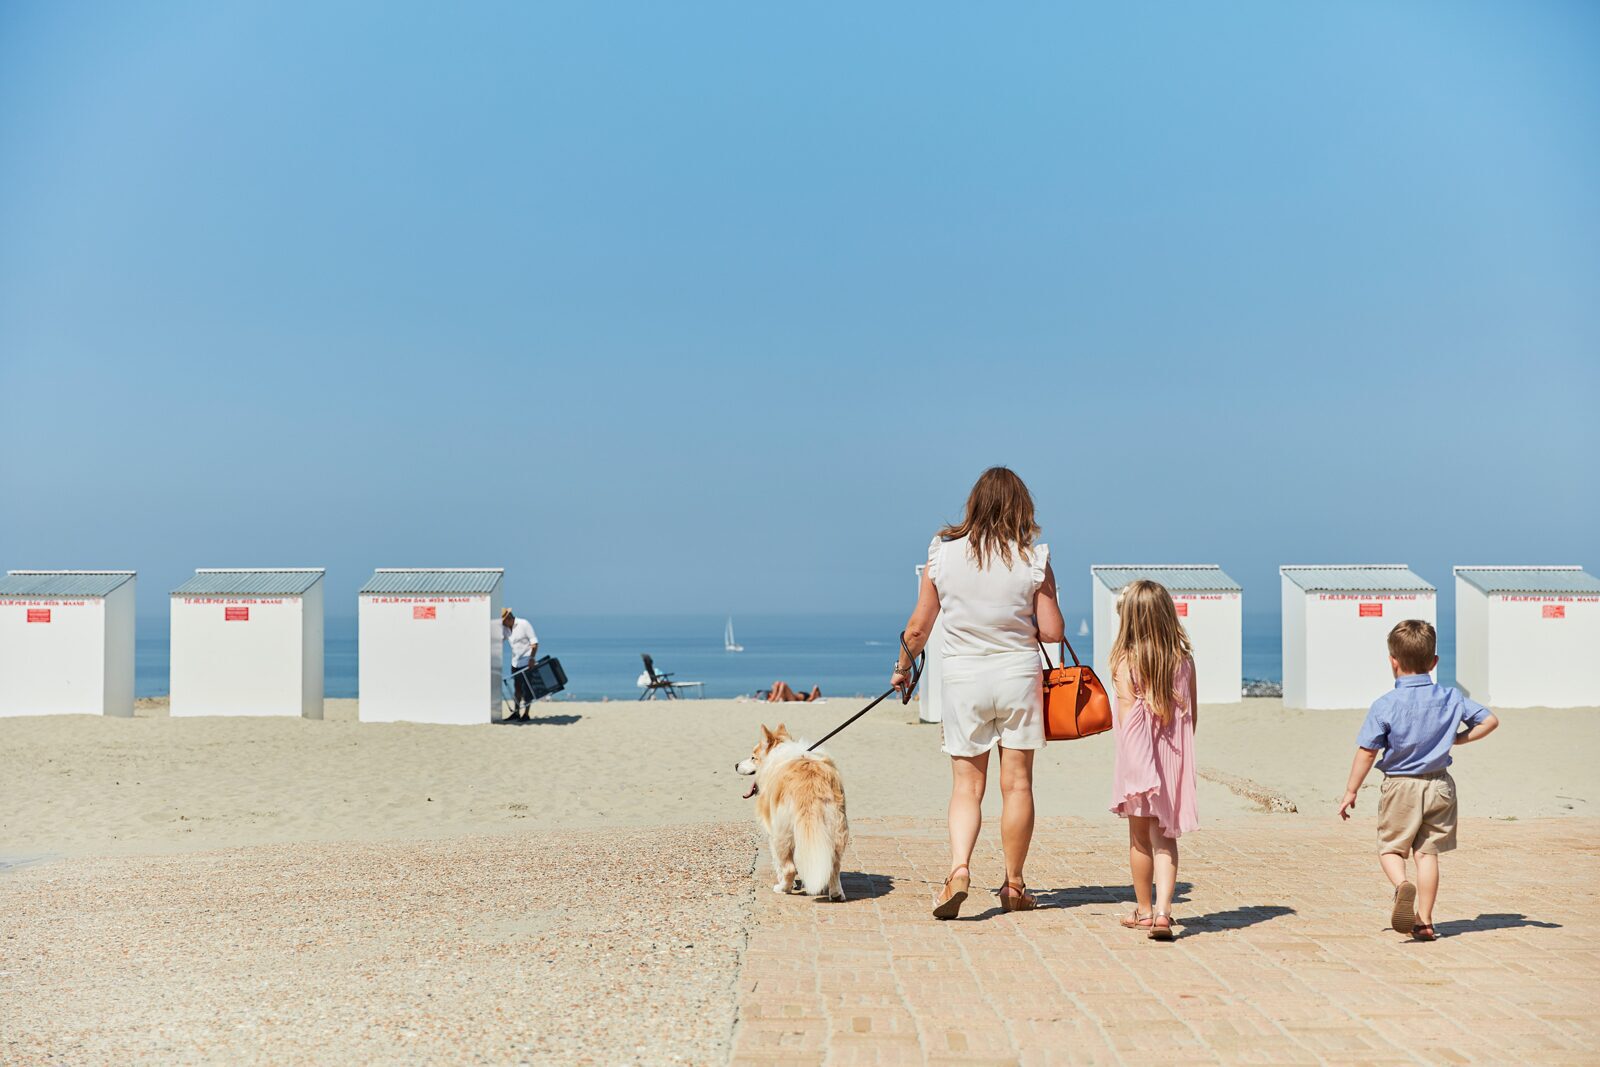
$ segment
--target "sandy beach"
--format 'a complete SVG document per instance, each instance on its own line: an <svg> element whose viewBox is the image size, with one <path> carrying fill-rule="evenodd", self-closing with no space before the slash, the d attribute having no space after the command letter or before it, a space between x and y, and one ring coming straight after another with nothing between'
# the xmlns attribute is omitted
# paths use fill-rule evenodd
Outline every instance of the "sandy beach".
<svg viewBox="0 0 1600 1067"><path fill-rule="evenodd" d="M819 737L862 705L850 699L811 705L721 701L542 704L534 724L465 727L355 722L355 700L329 700L326 721L261 718L166 718L161 701L144 701L136 719L59 716L0 719L0 859L136 854L299 842L384 841L587 828L746 821L753 817L733 766L753 746L761 723L785 722L797 736ZM1293 805L1299 818L1328 819L1345 779L1361 711L1288 711L1274 698L1203 708L1199 735L1201 810L1206 820L1258 817ZM1600 812L1600 710L1507 711L1492 743L1460 750L1454 768L1467 816L1509 819ZM919 817L942 814L948 795L948 761L939 751L939 727L916 722L916 707L885 703L826 746L841 767L854 817ZM1112 753L1108 736L1049 746L1038 759L1036 787L1040 815L1094 818L1105 814ZM1375 815L1376 775L1369 782L1358 816Z"/></svg>
<svg viewBox="0 0 1600 1067"><path fill-rule="evenodd" d="M765 860L735 764L765 722L817 737L860 706L835 698L823 704L775 707L751 702L544 703L534 724L460 727L357 723L354 701L329 701L328 720L166 717L162 701L144 701L133 720L67 716L0 719L0 909L12 920L0 950L0 1014L12 1020L0 1057L8 1062L365 1063L771 1062L762 1042L821 1041L808 1026L876 1026L885 991L853 1015L774 1019L785 990L813 989L811 977L782 978L794 907L764 902ZM1282 950L1283 935L1267 921L1297 911L1317 918L1317 937L1336 938L1380 891L1370 853L1377 785L1369 786L1350 828L1332 816L1362 712L1287 712L1276 699L1202 708L1200 734L1202 832L1188 845L1197 865L1193 928ZM845 881L853 902L817 916L821 940L882 915L885 958L914 964L927 931L922 911L940 870L948 771L937 727L916 722L915 706L884 705L831 742L860 832ZM1600 710L1507 712L1493 743L1462 750L1455 768L1466 824L1559 839L1562 816L1587 829L1600 798ZM1070 954L1097 942L1127 893L1120 825L1105 810L1112 750L1107 737L1050 746L1037 762L1040 838L1029 870L1063 918L1040 921ZM1518 890L1542 915L1501 934L1504 889L1529 868L1512 835L1498 834L1474 903L1507 953L1524 951L1527 935L1554 936L1587 876L1573 867L1555 888ZM1219 888L1285 850L1333 860L1336 910L1318 914L1320 875L1301 871L1292 901L1277 901L1270 875ZM1596 984L1592 966L1576 957L1561 964L1577 995ZM1591 1047L1553 1022L1555 1051ZM958 1040L1027 1044L1013 1025L1008 1037L967 1033ZM991 822L978 857L989 868L999 861ZM744 962L753 937L762 947L757 971ZM1096 1040L1118 1046L1117 1034L1103 1025ZM1254 997L1244 977L1229 996Z"/></svg>

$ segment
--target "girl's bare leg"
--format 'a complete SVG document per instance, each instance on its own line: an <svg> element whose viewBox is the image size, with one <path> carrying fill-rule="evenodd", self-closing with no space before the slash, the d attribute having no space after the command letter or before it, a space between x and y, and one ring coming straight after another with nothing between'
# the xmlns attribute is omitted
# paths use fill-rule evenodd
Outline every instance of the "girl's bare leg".
<svg viewBox="0 0 1600 1067"><path fill-rule="evenodd" d="M1015 750L1000 748L1000 786L1002 790L1002 838L1007 881L1019 885L1023 884L1023 870L1029 851L1035 818L1032 778L1034 750Z"/></svg>
<svg viewBox="0 0 1600 1067"><path fill-rule="evenodd" d="M1141 916L1150 916L1152 908L1152 885L1154 877L1153 859L1150 838L1150 827L1154 820L1148 817L1128 816L1127 820L1130 845L1130 863L1137 910Z"/></svg>
<svg viewBox="0 0 1600 1067"><path fill-rule="evenodd" d="M981 805L986 787L988 752L974 757L952 756L952 790L948 813L952 870L969 863L981 828Z"/></svg>
<svg viewBox="0 0 1600 1067"><path fill-rule="evenodd" d="M1155 911L1170 915L1177 877L1178 863L1178 841L1162 833L1156 820L1151 818L1149 828L1150 842L1153 858L1155 889L1156 894Z"/></svg>

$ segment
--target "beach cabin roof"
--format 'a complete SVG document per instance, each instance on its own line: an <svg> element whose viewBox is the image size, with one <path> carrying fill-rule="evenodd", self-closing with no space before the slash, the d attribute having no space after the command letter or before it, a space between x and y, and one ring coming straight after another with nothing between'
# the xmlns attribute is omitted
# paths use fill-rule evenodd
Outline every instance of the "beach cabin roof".
<svg viewBox="0 0 1600 1067"><path fill-rule="evenodd" d="M133 578L135 571L26 570L8 571L0 583L0 596L19 597L104 597Z"/></svg>
<svg viewBox="0 0 1600 1067"><path fill-rule="evenodd" d="M1096 565L1091 567L1091 574L1111 591L1119 591L1135 580L1146 579L1155 581L1175 592L1242 592L1242 586L1223 571L1219 565L1178 564Z"/></svg>
<svg viewBox="0 0 1600 1067"><path fill-rule="evenodd" d="M1538 595L1581 594L1600 594L1600 579L1584 571L1579 565L1566 566L1458 566L1454 568L1454 574L1485 594L1523 594Z"/></svg>
<svg viewBox="0 0 1600 1067"><path fill-rule="evenodd" d="M220 568L216 569L197 569L194 576L172 591L174 596L301 596L323 578L325 571L320 568L291 568L237 569Z"/></svg>
<svg viewBox="0 0 1600 1067"><path fill-rule="evenodd" d="M423 594L490 594L497 588L503 576L503 568L423 569L401 568L379 568L359 591L360 595Z"/></svg>
<svg viewBox="0 0 1600 1067"><path fill-rule="evenodd" d="M1358 593L1435 591L1435 587L1413 572L1404 564L1369 564L1365 565L1288 565L1280 567L1280 573L1304 591L1311 592L1341 592Z"/></svg>

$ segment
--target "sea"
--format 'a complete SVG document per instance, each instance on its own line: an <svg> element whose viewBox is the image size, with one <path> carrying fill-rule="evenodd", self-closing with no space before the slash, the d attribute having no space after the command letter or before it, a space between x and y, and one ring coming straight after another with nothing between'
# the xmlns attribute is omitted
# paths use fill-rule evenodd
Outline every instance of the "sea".
<svg viewBox="0 0 1600 1067"><path fill-rule="evenodd" d="M800 691L819 685L825 696L877 695L886 688L904 615L749 615L735 618L736 636L744 651L731 654L722 648L726 615L550 616L532 618L540 640L540 654L558 658L569 680L560 700L638 699L643 653L650 654L658 671L670 672L677 681L702 681L704 697L727 698L753 694L780 679ZM358 696L358 639L356 618L325 617L325 696L347 698ZM169 694L169 628L166 619L139 619L136 632L136 695L157 698ZM1281 632L1277 613L1243 615L1242 649L1244 678L1281 682ZM1076 636L1084 619L1074 616L1067 619L1069 637L1083 662L1092 662L1095 635ZM1437 678L1447 685L1453 681L1453 661L1442 654ZM1440 649L1454 649L1446 618L1440 618Z"/></svg>

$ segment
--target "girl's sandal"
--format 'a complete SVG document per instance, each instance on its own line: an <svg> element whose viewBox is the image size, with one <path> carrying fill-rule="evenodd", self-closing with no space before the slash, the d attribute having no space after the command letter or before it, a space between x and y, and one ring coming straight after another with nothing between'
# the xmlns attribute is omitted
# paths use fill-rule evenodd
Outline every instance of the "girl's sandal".
<svg viewBox="0 0 1600 1067"><path fill-rule="evenodd" d="M1036 898L1027 893L1025 884L1015 883L1006 881L999 892L999 897L1003 910L1007 912L1034 910L1037 906ZM1010 895L1006 894L1008 890L1012 891Z"/></svg>
<svg viewBox="0 0 1600 1067"><path fill-rule="evenodd" d="M1141 915L1136 908L1132 915L1119 921L1124 928L1148 930L1151 926L1153 917L1150 913Z"/></svg>
<svg viewBox="0 0 1600 1067"><path fill-rule="evenodd" d="M966 864L955 866L945 881L940 895L933 909L933 916L938 919L946 920L958 917L960 909L968 894L970 887L970 871ZM967 872L958 875L958 871Z"/></svg>
<svg viewBox="0 0 1600 1067"><path fill-rule="evenodd" d="M1424 941L1429 942L1437 940L1437 933L1432 923L1418 923L1413 926L1411 937L1417 941Z"/></svg>
<svg viewBox="0 0 1600 1067"><path fill-rule="evenodd" d="M1148 938L1152 940L1163 941L1174 941L1174 932L1170 912L1153 911L1152 913Z"/></svg>

